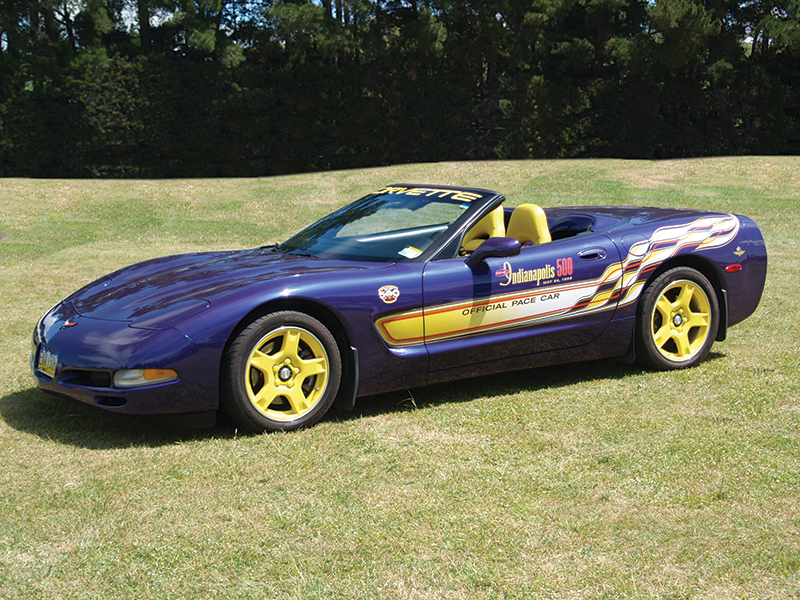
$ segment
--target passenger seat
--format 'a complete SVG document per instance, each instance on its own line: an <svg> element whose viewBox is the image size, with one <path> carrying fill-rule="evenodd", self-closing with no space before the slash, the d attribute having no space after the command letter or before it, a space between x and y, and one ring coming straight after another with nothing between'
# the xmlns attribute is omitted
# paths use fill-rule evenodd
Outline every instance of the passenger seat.
<svg viewBox="0 0 800 600"><path fill-rule="evenodd" d="M544 210L539 206L532 204L521 204L515 208L511 215L507 231L505 236L517 239L523 245L527 243L534 244L540 244L552 242L547 222L546 216Z"/></svg>

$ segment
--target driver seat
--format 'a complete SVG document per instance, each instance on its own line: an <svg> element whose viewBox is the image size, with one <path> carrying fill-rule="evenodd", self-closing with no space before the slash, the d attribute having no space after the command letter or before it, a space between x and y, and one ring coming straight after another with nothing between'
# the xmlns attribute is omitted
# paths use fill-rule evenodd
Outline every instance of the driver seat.
<svg viewBox="0 0 800 600"><path fill-rule="evenodd" d="M492 237L505 237L505 224L503 207L500 205L483 217L473 226L468 231L465 235L462 244L462 251L468 253L472 252L484 241Z"/></svg>
<svg viewBox="0 0 800 600"><path fill-rule="evenodd" d="M531 204L521 204L514 209L510 218L508 229L506 235L509 237L517 239L521 244L541 244L551 242L552 240L544 210L537 205Z"/></svg>

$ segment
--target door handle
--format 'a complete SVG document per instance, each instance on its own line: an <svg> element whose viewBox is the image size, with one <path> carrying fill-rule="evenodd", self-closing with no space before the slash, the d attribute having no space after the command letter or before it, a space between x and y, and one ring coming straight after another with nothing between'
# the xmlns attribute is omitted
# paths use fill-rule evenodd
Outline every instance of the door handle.
<svg viewBox="0 0 800 600"><path fill-rule="evenodd" d="M586 260L601 260L605 258L607 254L606 248L598 247L591 248L585 249L578 253L579 258Z"/></svg>

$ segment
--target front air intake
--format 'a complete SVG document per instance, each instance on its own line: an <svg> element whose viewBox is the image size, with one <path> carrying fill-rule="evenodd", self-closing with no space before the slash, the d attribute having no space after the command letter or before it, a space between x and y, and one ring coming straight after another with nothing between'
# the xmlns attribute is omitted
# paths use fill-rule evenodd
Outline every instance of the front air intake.
<svg viewBox="0 0 800 600"><path fill-rule="evenodd" d="M124 407L127 403L127 399L119 397L99 396L95 398L96 404L103 407L110 408L119 408Z"/></svg>

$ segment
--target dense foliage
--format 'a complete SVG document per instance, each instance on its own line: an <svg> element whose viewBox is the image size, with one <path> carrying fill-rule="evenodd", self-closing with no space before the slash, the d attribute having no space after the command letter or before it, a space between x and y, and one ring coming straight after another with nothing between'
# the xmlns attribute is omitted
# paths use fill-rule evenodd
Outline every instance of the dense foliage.
<svg viewBox="0 0 800 600"><path fill-rule="evenodd" d="M598 156L653 158L733 154L796 154L800 146L800 4L797 0L507 0L322 0L4 0L0 9L0 176L238 176L440 160Z"/></svg>

